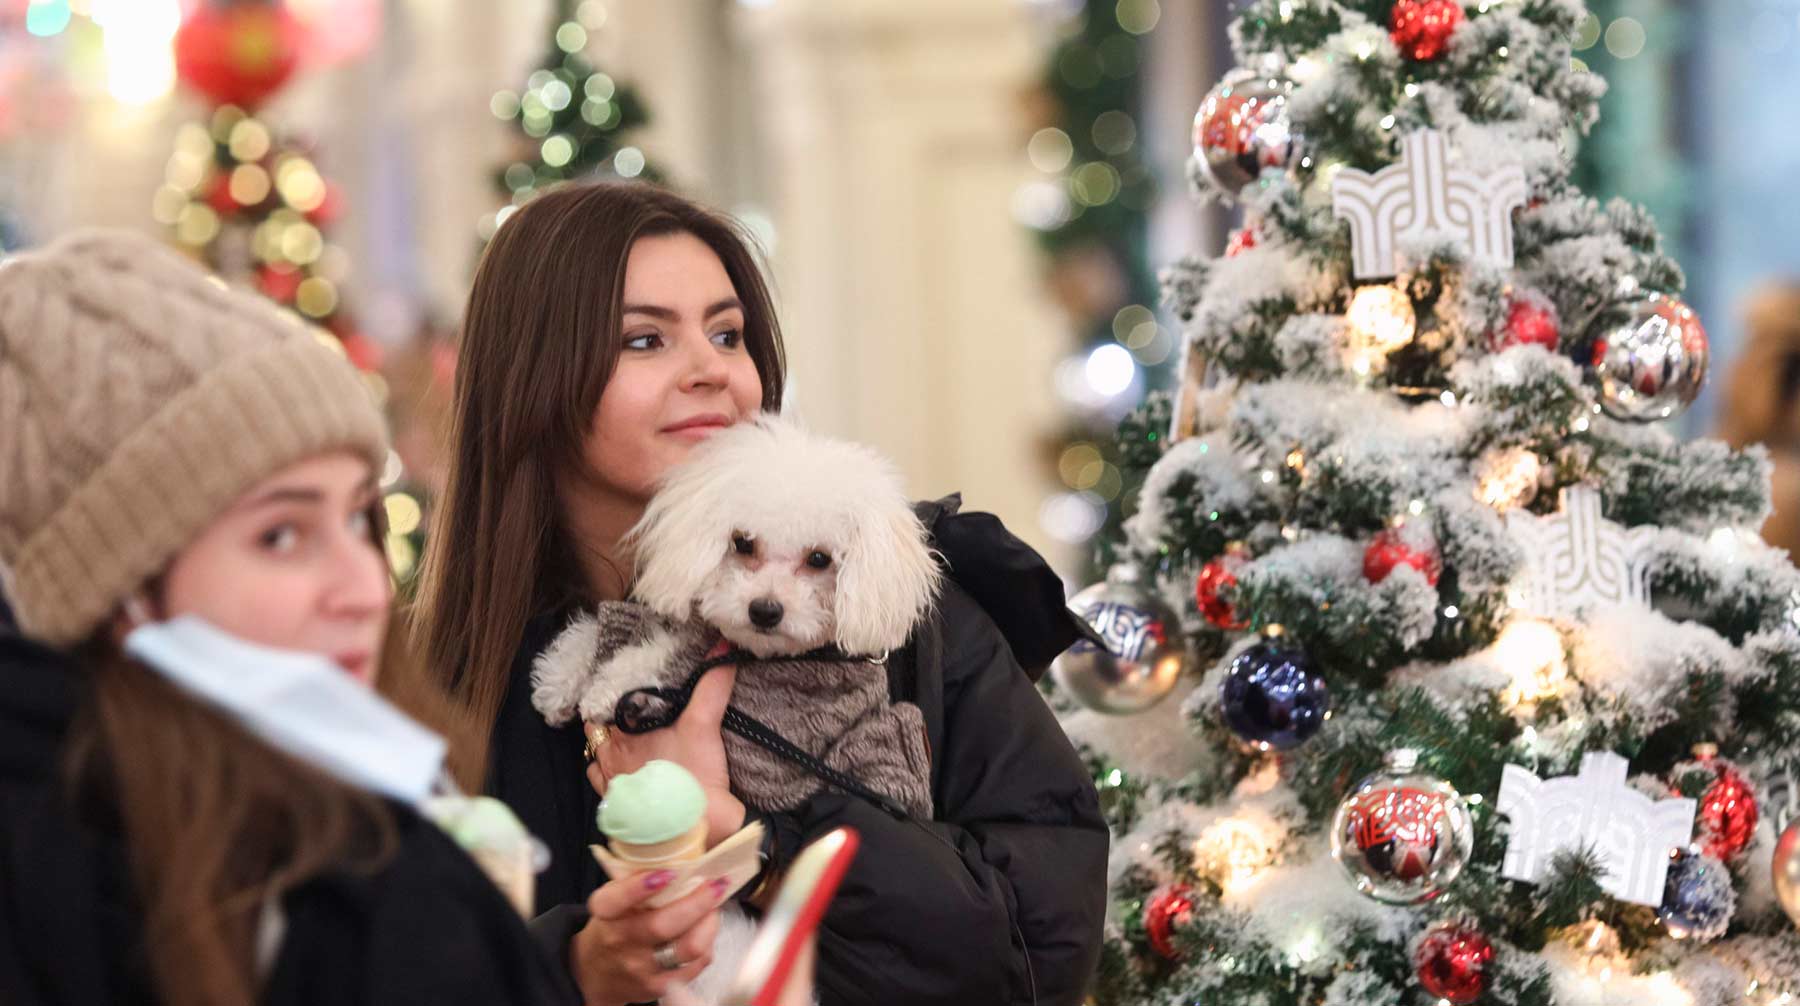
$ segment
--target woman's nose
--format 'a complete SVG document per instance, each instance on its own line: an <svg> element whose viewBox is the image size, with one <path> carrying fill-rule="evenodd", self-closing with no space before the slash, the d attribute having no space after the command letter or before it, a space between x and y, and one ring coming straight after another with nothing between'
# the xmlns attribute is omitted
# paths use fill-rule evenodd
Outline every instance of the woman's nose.
<svg viewBox="0 0 1800 1006"><path fill-rule="evenodd" d="M723 355L703 332L696 337L686 340L688 347L685 357L684 385L691 387L705 385L722 385L729 378L729 372Z"/></svg>
<svg viewBox="0 0 1800 1006"><path fill-rule="evenodd" d="M328 574L332 580L327 602L332 613L344 617L365 617L382 611L391 598L391 583L387 566L379 551L372 547L366 538L349 534L339 544L328 561L333 565Z"/></svg>

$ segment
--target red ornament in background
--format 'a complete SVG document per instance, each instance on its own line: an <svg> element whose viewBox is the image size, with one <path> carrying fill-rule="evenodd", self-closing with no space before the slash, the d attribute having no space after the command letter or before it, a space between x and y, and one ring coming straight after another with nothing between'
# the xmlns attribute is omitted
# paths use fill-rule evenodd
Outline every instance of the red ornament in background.
<svg viewBox="0 0 1800 1006"><path fill-rule="evenodd" d="M1442 796L1411 787L1374 790L1350 806L1347 821L1352 838L1359 852L1386 877L1403 881L1413 881L1425 875L1438 857L1440 823L1446 812Z"/></svg>
<svg viewBox="0 0 1800 1006"><path fill-rule="evenodd" d="M1682 349L1690 355L1705 359L1709 350L1709 341L1707 333L1696 312L1682 301L1672 297L1660 298L1653 313L1678 332Z"/></svg>
<svg viewBox="0 0 1800 1006"><path fill-rule="evenodd" d="M1259 122L1257 103L1242 94L1233 94L1219 100L1212 114L1196 125L1195 148L1217 148L1233 156L1242 155L1249 147L1253 133Z"/></svg>
<svg viewBox="0 0 1800 1006"><path fill-rule="evenodd" d="M1195 900L1192 889L1186 885L1174 884L1157 889L1146 902L1143 920L1150 943L1157 953L1169 960L1178 960L1180 955L1172 940L1173 928L1190 920L1195 904Z"/></svg>
<svg viewBox="0 0 1800 1006"><path fill-rule="evenodd" d="M1196 579L1196 601L1198 610L1209 623L1220 628L1235 631L1245 628L1247 623L1239 618L1231 604L1220 597L1221 590L1237 585L1236 573L1248 560L1248 550L1241 543L1228 546L1224 554L1209 561L1203 566Z"/></svg>
<svg viewBox="0 0 1800 1006"><path fill-rule="evenodd" d="M1709 745L1696 752L1702 766L1714 772L1715 777L1699 798L1695 842L1706 855L1725 862L1742 853L1754 839L1759 818L1759 810L1754 786L1730 762L1716 758L1716 749Z"/></svg>
<svg viewBox="0 0 1800 1006"><path fill-rule="evenodd" d="M1531 290L1511 297L1504 330L1494 333L1490 347L1496 351L1520 345L1538 345L1552 352L1556 351L1560 342L1559 322L1554 305L1544 296Z"/></svg>
<svg viewBox="0 0 1800 1006"><path fill-rule="evenodd" d="M1231 233L1225 251L1225 257L1234 257L1246 251L1256 248L1258 244L1258 238L1255 229L1251 226L1247 225Z"/></svg>
<svg viewBox="0 0 1800 1006"><path fill-rule="evenodd" d="M1390 36L1404 56L1415 61L1430 61L1439 58L1447 47L1448 40L1463 18L1462 6L1452 0L1397 0L1390 14Z"/></svg>
<svg viewBox="0 0 1800 1006"><path fill-rule="evenodd" d="M230 193L230 175L222 171L215 174L206 194L206 202L221 216L229 216L243 209Z"/></svg>
<svg viewBox="0 0 1800 1006"><path fill-rule="evenodd" d="M199 7L181 23L173 41L176 70L181 80L216 104L231 104L250 110L280 88L295 71L305 32L282 3L246 1L222 5L211 3Z"/></svg>
<svg viewBox="0 0 1800 1006"><path fill-rule="evenodd" d="M1429 994L1459 1006L1475 1003L1485 991L1488 981L1487 970L1494 956L1494 948L1488 938L1469 924L1442 921L1428 930L1414 952L1413 963L1420 984Z"/></svg>
<svg viewBox="0 0 1800 1006"><path fill-rule="evenodd" d="M343 208L343 198L339 189L335 184L328 181L324 183L324 193L318 205L304 214L309 222L322 227L333 223L339 216Z"/></svg>
<svg viewBox="0 0 1800 1006"><path fill-rule="evenodd" d="M1401 528L1390 528L1377 535L1365 550L1363 570L1366 579L1372 583L1382 583L1400 564L1411 566L1423 573L1429 585L1436 586L1441 572L1441 561L1433 548L1419 546L1407 540Z"/></svg>
<svg viewBox="0 0 1800 1006"><path fill-rule="evenodd" d="M257 283L260 290L271 299L282 304L291 304L296 296L300 283L307 277L297 268L264 265L257 270Z"/></svg>

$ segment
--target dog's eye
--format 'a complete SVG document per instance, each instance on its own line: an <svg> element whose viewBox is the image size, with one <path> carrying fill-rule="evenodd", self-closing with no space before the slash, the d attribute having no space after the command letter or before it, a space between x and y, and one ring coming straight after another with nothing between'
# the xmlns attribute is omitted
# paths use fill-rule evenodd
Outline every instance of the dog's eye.
<svg viewBox="0 0 1800 1006"><path fill-rule="evenodd" d="M814 569L822 570L828 568L832 562L831 556L824 552L816 550L809 554L806 561L808 566Z"/></svg>
<svg viewBox="0 0 1800 1006"><path fill-rule="evenodd" d="M733 535L732 544L737 554L747 556L753 555L755 550L754 540L745 534L739 533Z"/></svg>

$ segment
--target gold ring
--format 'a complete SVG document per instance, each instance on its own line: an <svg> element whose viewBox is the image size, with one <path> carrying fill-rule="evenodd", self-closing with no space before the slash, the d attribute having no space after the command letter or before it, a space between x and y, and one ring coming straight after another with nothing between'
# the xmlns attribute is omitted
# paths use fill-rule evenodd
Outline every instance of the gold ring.
<svg viewBox="0 0 1800 1006"><path fill-rule="evenodd" d="M593 724L587 732L583 750L583 758L588 761L594 761L600 747L604 746L609 740L607 728L600 724Z"/></svg>
<svg viewBox="0 0 1800 1006"><path fill-rule="evenodd" d="M669 941L655 948L653 955L654 961L662 971L676 971L685 966L684 962L680 961L674 943Z"/></svg>

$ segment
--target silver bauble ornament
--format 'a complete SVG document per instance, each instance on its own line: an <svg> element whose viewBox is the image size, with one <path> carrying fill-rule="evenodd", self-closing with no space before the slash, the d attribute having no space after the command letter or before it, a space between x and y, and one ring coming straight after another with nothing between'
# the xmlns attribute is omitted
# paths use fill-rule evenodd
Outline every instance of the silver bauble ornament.
<svg viewBox="0 0 1800 1006"><path fill-rule="evenodd" d="M1207 95L1196 114L1193 129L1194 157L1202 172L1232 199L1269 167L1287 168L1300 159L1302 143L1291 122L1289 103L1294 83L1278 73L1241 68L1226 75Z"/></svg>
<svg viewBox="0 0 1800 1006"><path fill-rule="evenodd" d="M1169 695L1190 661L1176 614L1149 590L1117 573L1106 581L1080 591L1069 602L1070 609L1087 623L1105 644L1104 648L1089 639L1079 640L1054 660L1051 670L1055 682L1088 708L1107 714L1128 714L1146 710Z"/></svg>
<svg viewBox="0 0 1800 1006"><path fill-rule="evenodd" d="M1360 781L1340 804L1331 827L1331 853L1360 892L1387 904L1419 904L1437 897L1458 877L1473 852L1473 822L1466 802L1449 782L1417 770L1417 751L1403 748L1389 753L1384 768Z"/></svg>
<svg viewBox="0 0 1800 1006"><path fill-rule="evenodd" d="M1591 354L1589 361L1601 407L1612 418L1634 422L1652 422L1666 419L1685 409L1699 394L1707 373L1709 346L1707 335L1696 313L1678 298L1652 292L1602 314L1598 329L1590 334Z"/></svg>

